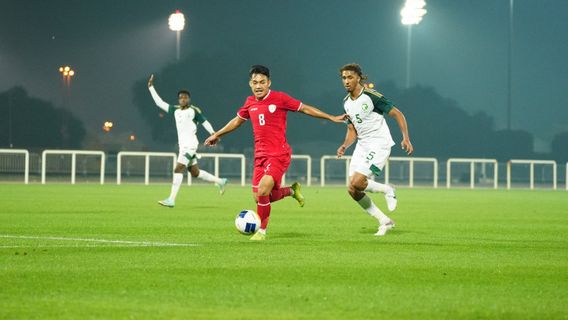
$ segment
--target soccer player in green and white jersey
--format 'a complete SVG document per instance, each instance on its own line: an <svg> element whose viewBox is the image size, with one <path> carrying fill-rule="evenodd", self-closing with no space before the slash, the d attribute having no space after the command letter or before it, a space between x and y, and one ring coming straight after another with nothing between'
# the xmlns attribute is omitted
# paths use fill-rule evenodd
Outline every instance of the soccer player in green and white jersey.
<svg viewBox="0 0 568 320"><path fill-rule="evenodd" d="M383 169L390 155L391 147L395 144L392 138L384 114L388 115L396 120L404 138L401 143L402 148L409 156L413 151L413 147L410 141L406 120L402 112L395 107L392 102L376 91L365 88L363 82L366 78L363 74L359 65L355 64L347 64L340 69L340 73L343 84L349 94L344 99L344 108L349 117L347 132L344 142L337 150L337 157L343 156L347 148L357 140L357 144L353 153L349 170L350 182L347 190L351 196L361 207L378 220L379 226L376 236L384 236L386 232L394 227L395 223L379 209L365 192L380 192L384 194L390 212L396 209L397 201L394 186L383 184L367 179L374 175L378 176Z"/></svg>
<svg viewBox="0 0 568 320"><path fill-rule="evenodd" d="M173 208L175 205L175 200L183 179L183 173L187 170L191 173L192 177L196 177L205 181L215 183L219 188L221 194L224 194L227 179L217 177L203 170L200 170L197 164L197 149L199 142L196 135L197 128L197 124L201 124L211 135L215 132L213 128L203 115L199 108L190 104L191 100L189 91L184 90L178 91L178 99L179 105L171 105L165 102L161 99L153 85L154 75L151 75L148 81L149 90L153 99L157 106L167 113L173 113L176 124L178 138L179 152L176 166L174 170L173 182L170 195L167 199L159 201L160 205Z"/></svg>

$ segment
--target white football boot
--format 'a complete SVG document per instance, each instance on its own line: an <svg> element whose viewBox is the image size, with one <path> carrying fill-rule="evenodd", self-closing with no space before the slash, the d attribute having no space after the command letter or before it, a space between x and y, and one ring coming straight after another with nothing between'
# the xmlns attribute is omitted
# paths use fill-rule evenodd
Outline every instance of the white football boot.
<svg viewBox="0 0 568 320"><path fill-rule="evenodd" d="M390 190L385 193L385 198L387 205L389 211L391 212L395 210L397 206L397 198L395 192L396 191L394 187L394 186L389 184Z"/></svg>
<svg viewBox="0 0 568 320"><path fill-rule="evenodd" d="M384 236L389 230L394 228L395 226L395 222L392 220L390 220L390 221L386 223L379 226L378 230L375 234L375 236Z"/></svg>

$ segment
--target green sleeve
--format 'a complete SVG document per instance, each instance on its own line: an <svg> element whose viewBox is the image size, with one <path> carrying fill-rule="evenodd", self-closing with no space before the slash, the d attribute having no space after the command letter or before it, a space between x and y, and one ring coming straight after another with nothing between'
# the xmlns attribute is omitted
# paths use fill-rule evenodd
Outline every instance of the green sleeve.
<svg viewBox="0 0 568 320"><path fill-rule="evenodd" d="M168 108L168 109L167 113L169 114L173 114L177 108L175 108L177 107L173 105L169 105Z"/></svg>
<svg viewBox="0 0 568 320"><path fill-rule="evenodd" d="M382 115L383 114L387 114L392 110L394 106L392 102L381 94L377 92L367 92L368 95L371 99L375 108L372 110Z"/></svg>
<svg viewBox="0 0 568 320"><path fill-rule="evenodd" d="M204 116L200 108L197 107L192 105L191 107L194 109L195 113L194 122L197 124L201 124L207 120Z"/></svg>

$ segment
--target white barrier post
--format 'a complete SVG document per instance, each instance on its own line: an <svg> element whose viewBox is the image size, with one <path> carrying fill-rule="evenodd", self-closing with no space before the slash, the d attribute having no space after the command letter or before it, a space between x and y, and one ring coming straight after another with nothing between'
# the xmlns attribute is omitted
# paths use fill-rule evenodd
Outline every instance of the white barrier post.
<svg viewBox="0 0 568 320"><path fill-rule="evenodd" d="M494 165L494 169L493 188L496 189L498 188L498 163L496 159L489 159L467 158L451 158L447 160L446 170L447 174L446 179L446 187L451 189L451 167L452 163L470 163L470 187L471 189L475 188L475 163L491 163Z"/></svg>
<svg viewBox="0 0 568 320"><path fill-rule="evenodd" d="M56 154L62 155L64 154L71 155L72 159L71 168L71 184L75 184L76 178L76 155L97 155L101 157L100 176L100 184L104 184L105 168L105 161L106 157L104 151L94 151L72 150L44 150L42 153L42 162L41 183L44 184L46 183L46 160L48 154Z"/></svg>
<svg viewBox="0 0 568 320"><path fill-rule="evenodd" d="M321 186L325 186L325 164L326 160L341 160L345 161L345 168L346 176L345 181L346 179L346 185L350 184L349 183L348 171L349 169L349 163L351 159L351 156L344 156L341 158L337 158L337 156L333 155L325 155L320 158L320 184Z"/></svg>
<svg viewBox="0 0 568 320"><path fill-rule="evenodd" d="M24 162L25 160L24 167L24 180L25 184L29 184L29 151L24 149L0 149L0 153L5 154L24 154Z"/></svg>
<svg viewBox="0 0 568 320"><path fill-rule="evenodd" d="M421 162L432 163L433 169L433 185L436 189L438 184L437 182L438 178L438 163L437 159L433 158L423 157L390 157L385 166L385 183L389 184L390 176L390 162L393 161L393 162L400 161L409 163L409 181L408 186L412 188L414 185L414 166L415 162Z"/></svg>
<svg viewBox="0 0 568 320"><path fill-rule="evenodd" d="M551 160L537 160L515 159L510 159L507 164L507 189L511 189L511 168L512 164L529 164L529 175L530 173L529 182L529 186L532 191L534 188L534 164L550 165L552 166L553 174L553 189L556 190L557 188L557 165L555 161Z"/></svg>
<svg viewBox="0 0 568 320"><path fill-rule="evenodd" d="M150 157L163 157L172 158L172 163L173 167L171 168L175 169L177 156L175 153L157 152L138 152L122 151L117 154L117 184L121 185L121 171L122 157L126 156L137 157L144 157L144 184L149 186L150 166Z"/></svg>
<svg viewBox="0 0 568 320"><path fill-rule="evenodd" d="M241 186L245 186L246 178L246 167L245 163L246 159L243 154L221 153L200 153L200 158L214 158L214 174L219 177L220 167L219 161L221 158L228 159L239 159L241 162ZM191 180L188 178L188 184L191 184Z"/></svg>
<svg viewBox="0 0 568 320"><path fill-rule="evenodd" d="M312 162L311 164L312 160L311 156L307 155L292 155L291 159L302 159L306 160L307 165L306 172L307 176L306 177L306 182L307 186L311 186ZM281 185L285 185L286 178L286 174L284 174L282 178Z"/></svg>

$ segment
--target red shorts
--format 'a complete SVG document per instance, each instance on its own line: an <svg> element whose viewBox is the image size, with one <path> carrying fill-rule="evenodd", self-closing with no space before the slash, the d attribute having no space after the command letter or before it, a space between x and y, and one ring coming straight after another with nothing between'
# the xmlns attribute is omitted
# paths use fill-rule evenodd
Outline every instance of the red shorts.
<svg viewBox="0 0 568 320"><path fill-rule="evenodd" d="M254 165L252 185L253 192L258 192L258 187L259 183L263 176L267 175L271 176L274 180L275 184L273 189L277 189L280 188L282 177L286 172L290 164L291 160L291 155L283 155L285 156L273 157L263 157L255 158Z"/></svg>

